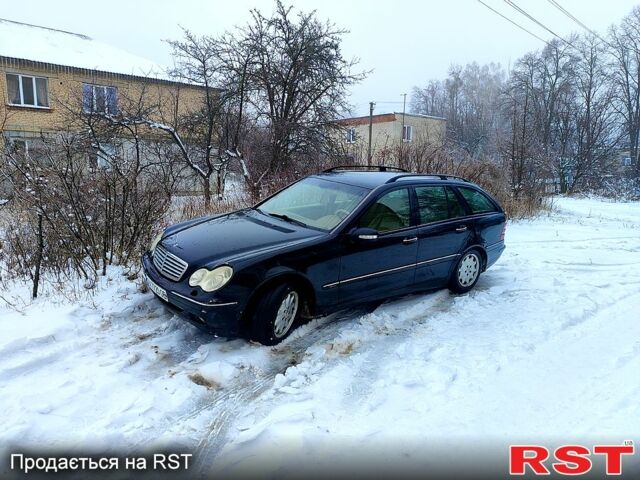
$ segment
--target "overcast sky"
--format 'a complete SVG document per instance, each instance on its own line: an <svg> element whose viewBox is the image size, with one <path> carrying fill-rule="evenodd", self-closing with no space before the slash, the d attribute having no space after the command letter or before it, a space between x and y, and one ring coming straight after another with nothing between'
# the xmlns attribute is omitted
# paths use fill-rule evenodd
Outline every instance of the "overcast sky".
<svg viewBox="0 0 640 480"><path fill-rule="evenodd" d="M377 101L376 112L402 110L402 93L410 93L413 86L425 84L430 78L443 78L451 64L499 62L506 68L526 52L541 48L543 43L504 20L475 0L291 0L292 5L305 10L317 10L319 16L351 31L344 39L343 49L346 56L360 58L362 70L373 70L369 77L352 91L351 100L357 114L368 113L368 101ZM179 24L199 34L216 34L247 22L251 7L270 13L275 6L272 0L119 0L92 3L85 0L0 0L0 17L86 34L162 64L170 65L170 50L163 40L180 37ZM567 10L592 29L602 33L630 11L637 2L630 0L556 0ZM559 35L580 31L580 27L545 0L514 0L518 5ZM541 37L549 40L551 34L534 24L501 0L482 0L489 5Z"/></svg>

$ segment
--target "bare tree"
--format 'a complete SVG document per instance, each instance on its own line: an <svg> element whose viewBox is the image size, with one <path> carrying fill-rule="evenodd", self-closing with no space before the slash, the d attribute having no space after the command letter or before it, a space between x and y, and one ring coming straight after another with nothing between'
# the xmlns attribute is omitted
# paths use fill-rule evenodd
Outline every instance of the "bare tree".
<svg viewBox="0 0 640 480"><path fill-rule="evenodd" d="M575 151L573 157L572 173L573 181L568 187L569 193L578 186L596 188L600 187L604 178L611 169L608 164L612 159L614 150L618 147L619 135L613 102L614 96L614 89L607 76L606 53L605 45L598 37L593 35L582 38L578 43L579 57L575 71L575 79L578 108L575 108Z"/></svg>
<svg viewBox="0 0 640 480"><path fill-rule="evenodd" d="M640 7L636 6L622 21L620 25L610 29L609 41L610 51L614 58L613 77L616 87L616 105L623 124L626 136L626 142L635 165L635 175L640 177L640 160L639 156L640 130Z"/></svg>
<svg viewBox="0 0 640 480"><path fill-rule="evenodd" d="M539 172L541 149L533 125L536 119L533 102L533 94L537 65L537 58L533 55L526 55L518 64L511 77L508 88L505 93L504 108L510 122L509 134L502 139L502 157L509 173L510 186L513 197L517 200L526 195L537 195L540 183Z"/></svg>
<svg viewBox="0 0 640 480"><path fill-rule="evenodd" d="M499 106L500 96L504 88L505 75L500 65L493 63L481 66L474 62L463 67L454 65L450 68L448 76L444 81L430 80L426 87L414 89L411 101L411 110L416 113L443 117L447 118L447 138L451 144L463 149L472 156L494 155L495 136L500 128L504 128L503 119L499 114Z"/></svg>
<svg viewBox="0 0 640 480"><path fill-rule="evenodd" d="M162 122L147 121L146 125L166 132L175 143L185 162L202 180L205 205L209 206L211 199L210 177L215 173L216 177L216 192L218 196L222 195L227 168L232 159L236 157L236 150L229 151L229 139L236 130L228 99L236 92L223 90L219 87L228 84L223 75L228 72L221 60L221 47L218 39L207 36L198 36L185 29L183 40L170 41L176 66L172 73L179 80L202 88L202 100L192 109L181 113L178 109L174 109L171 118L164 117Z"/></svg>
<svg viewBox="0 0 640 480"><path fill-rule="evenodd" d="M255 113L257 123L269 131L269 157L265 172L274 174L291 167L295 156L299 154L325 154L334 136L331 131L339 114L347 109L348 88L364 78L364 74L352 72L358 61L344 59L340 46L345 31L330 23L321 23L315 12L294 14L292 7L286 7L278 0L274 14L268 18L257 10L252 10L252 21L241 30L242 39L237 44L239 48L251 53L247 71L248 99Z"/></svg>

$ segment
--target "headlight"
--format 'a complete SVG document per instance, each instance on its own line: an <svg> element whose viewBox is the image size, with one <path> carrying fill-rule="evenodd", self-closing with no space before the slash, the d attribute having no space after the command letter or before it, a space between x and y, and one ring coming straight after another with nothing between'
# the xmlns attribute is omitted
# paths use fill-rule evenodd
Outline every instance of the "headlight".
<svg viewBox="0 0 640 480"><path fill-rule="evenodd" d="M233 269L228 266L222 266L211 270L204 268L195 271L191 276L189 280L189 285L192 287L200 286L205 292L212 292L221 288L230 280L233 274Z"/></svg>
<svg viewBox="0 0 640 480"><path fill-rule="evenodd" d="M161 240L163 236L164 232L160 232L153 240L150 245L149 247L149 251L153 253L157 245Z"/></svg>

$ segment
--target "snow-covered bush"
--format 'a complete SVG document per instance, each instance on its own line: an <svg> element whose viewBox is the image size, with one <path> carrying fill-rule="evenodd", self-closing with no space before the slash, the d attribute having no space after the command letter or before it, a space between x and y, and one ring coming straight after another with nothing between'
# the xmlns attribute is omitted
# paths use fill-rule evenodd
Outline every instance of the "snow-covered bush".
<svg viewBox="0 0 640 480"><path fill-rule="evenodd" d="M613 176L605 179L599 187L587 190L587 193L593 193L601 197L612 198L621 201L633 201L640 200L640 178L631 178L624 176Z"/></svg>
<svg viewBox="0 0 640 480"><path fill-rule="evenodd" d="M38 283L41 273L60 279L82 277L87 287L92 287L98 275L105 272L107 265L116 264L130 267L134 273L139 267L139 258L169 206L170 196L158 178L145 175L145 164L119 154L118 150L92 165L91 160L96 158L96 146L79 136L62 134L42 139L37 151L31 151L29 155L8 149L3 161L12 183L12 200L3 208L0 251L4 278L20 277L32 279L33 285L33 297L37 296Z"/></svg>

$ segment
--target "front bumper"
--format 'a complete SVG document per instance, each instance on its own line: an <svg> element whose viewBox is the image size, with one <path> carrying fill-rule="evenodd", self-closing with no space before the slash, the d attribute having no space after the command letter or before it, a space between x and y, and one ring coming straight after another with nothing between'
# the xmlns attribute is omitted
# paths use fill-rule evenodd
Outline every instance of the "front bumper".
<svg viewBox="0 0 640 480"><path fill-rule="evenodd" d="M181 283L173 282L160 275L153 263L149 253L145 253L142 258L145 282L156 297L177 314L197 327L206 332L222 336L237 336L240 332L240 319L242 311L242 307L239 302L231 299L214 299L190 298L193 289ZM154 291L153 285L149 285L149 281L154 283L158 291ZM166 295L161 295L163 290Z"/></svg>

